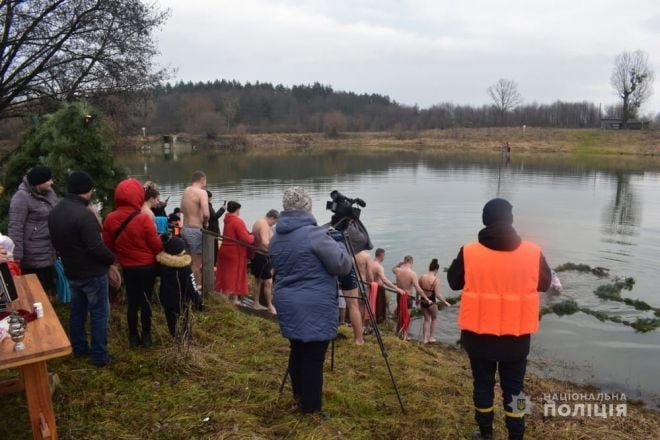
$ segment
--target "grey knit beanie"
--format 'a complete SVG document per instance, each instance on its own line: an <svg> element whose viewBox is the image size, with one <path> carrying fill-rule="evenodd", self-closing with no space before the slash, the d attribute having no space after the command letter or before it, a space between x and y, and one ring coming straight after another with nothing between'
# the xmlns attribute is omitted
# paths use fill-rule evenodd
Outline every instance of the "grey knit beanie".
<svg viewBox="0 0 660 440"><path fill-rule="evenodd" d="M283 210L298 210L311 211L312 207L312 202L309 196L301 186L296 186L287 189L284 193L283 198Z"/></svg>

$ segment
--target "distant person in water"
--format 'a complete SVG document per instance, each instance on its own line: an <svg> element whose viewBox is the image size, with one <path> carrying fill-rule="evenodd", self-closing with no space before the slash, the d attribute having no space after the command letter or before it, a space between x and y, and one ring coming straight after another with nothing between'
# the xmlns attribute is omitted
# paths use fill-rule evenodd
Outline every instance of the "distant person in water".
<svg viewBox="0 0 660 440"><path fill-rule="evenodd" d="M538 330L539 314L539 292L547 291L551 283L551 271L538 245L520 238L513 226L512 206L507 200L496 198L486 203L481 217L485 226L478 234L478 241L463 246L447 271L447 279L451 288L462 291L458 321L463 346L469 356L473 379L473 399L475 410L475 419L480 429L473 434L473 439L491 439L494 416L494 397L495 373L499 370L506 426L511 440L523 439L525 428L524 418L527 400L523 393L525 372L530 345L530 335Z"/></svg>
<svg viewBox="0 0 660 440"><path fill-rule="evenodd" d="M183 215L183 227L181 231L181 236L192 259L191 267L198 284L202 285L202 229L207 228L210 215L208 207L208 196L205 190L207 183L206 173L200 171L195 171L192 176L191 183L184 191L181 202L181 211Z"/></svg>

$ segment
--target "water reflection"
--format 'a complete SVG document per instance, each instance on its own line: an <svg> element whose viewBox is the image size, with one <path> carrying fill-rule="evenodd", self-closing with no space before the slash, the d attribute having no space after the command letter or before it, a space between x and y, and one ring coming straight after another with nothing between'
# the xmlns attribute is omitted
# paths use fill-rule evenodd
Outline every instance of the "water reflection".
<svg viewBox="0 0 660 440"><path fill-rule="evenodd" d="M637 234L637 230L641 213L640 205L637 197L635 193L635 186L631 182L633 175L629 173L615 172L616 188L612 202L606 207L604 213L603 232L609 236L608 239L627 244L632 244L631 237Z"/></svg>

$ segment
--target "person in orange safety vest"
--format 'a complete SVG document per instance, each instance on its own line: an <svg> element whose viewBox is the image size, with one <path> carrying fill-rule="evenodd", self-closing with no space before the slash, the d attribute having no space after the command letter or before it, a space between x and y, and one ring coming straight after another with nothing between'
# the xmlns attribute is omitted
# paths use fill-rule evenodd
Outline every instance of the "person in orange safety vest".
<svg viewBox="0 0 660 440"><path fill-rule="evenodd" d="M447 274L448 283L453 290L462 290L458 321L462 343L469 357L473 376L473 400L475 408L475 419L480 429L473 434L473 439L491 439L493 429L495 372L499 370L506 424L510 439L523 439L525 429L524 420L527 399L523 392L525 370L530 347L530 335L538 330L539 320L539 293L549 289L551 282L551 271L539 246L531 242L521 239L513 227L512 205L506 199L496 198L487 202L483 209L482 219L485 226L478 234L478 241L463 246L449 268Z"/></svg>

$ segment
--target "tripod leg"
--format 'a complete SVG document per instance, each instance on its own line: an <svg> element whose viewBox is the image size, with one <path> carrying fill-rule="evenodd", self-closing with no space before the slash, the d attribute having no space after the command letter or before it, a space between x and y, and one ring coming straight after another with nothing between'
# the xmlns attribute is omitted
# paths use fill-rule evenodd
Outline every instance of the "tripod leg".
<svg viewBox="0 0 660 440"><path fill-rule="evenodd" d="M376 319L374 313L366 296L363 281L360 273L358 267L356 256L350 240L348 238L345 230L343 233L343 240L353 260L354 269L358 278L358 288L360 299L364 304L370 321L374 323L373 328L377 340L391 380L393 387L403 414L406 414L405 408L395 379L389 363L387 350L386 349L379 329L377 325L375 325Z"/></svg>
<svg viewBox="0 0 660 440"><path fill-rule="evenodd" d="M288 366L284 374L279 391L280 395L282 393L288 377L289 373Z"/></svg>

